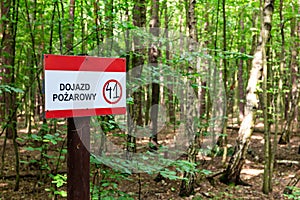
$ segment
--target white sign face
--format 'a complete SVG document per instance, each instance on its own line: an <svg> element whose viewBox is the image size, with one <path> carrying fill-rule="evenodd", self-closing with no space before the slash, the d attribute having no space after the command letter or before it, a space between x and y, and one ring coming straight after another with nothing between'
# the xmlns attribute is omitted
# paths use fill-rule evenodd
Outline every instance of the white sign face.
<svg viewBox="0 0 300 200"><path fill-rule="evenodd" d="M122 107L126 105L126 98L124 89L126 82L126 74L118 72L101 72L57 71L52 70L50 71L45 71L45 92L47 95L45 101L45 106L46 110L57 110L76 109L99 108L103 108Z"/></svg>
<svg viewBox="0 0 300 200"><path fill-rule="evenodd" d="M126 72L115 72L112 67L107 69L111 71L88 71L54 70L50 67L45 68L45 109L47 118L69 117L78 116L105 115L106 114L125 114L126 100Z"/></svg>

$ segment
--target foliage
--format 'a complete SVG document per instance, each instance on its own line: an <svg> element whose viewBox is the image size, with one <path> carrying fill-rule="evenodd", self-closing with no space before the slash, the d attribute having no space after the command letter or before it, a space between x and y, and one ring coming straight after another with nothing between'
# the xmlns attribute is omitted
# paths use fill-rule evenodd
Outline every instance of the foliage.
<svg viewBox="0 0 300 200"><path fill-rule="evenodd" d="M4 93L2 92L7 92L11 93L12 92L19 93L23 93L24 91L22 89L10 86L11 85L1 84L0 85L0 94Z"/></svg>
<svg viewBox="0 0 300 200"><path fill-rule="evenodd" d="M50 127L46 124L42 124L39 132L30 134L24 139L22 139L22 142L27 141L30 145L26 146L25 150L37 153L38 157L36 156L28 160L21 160L21 164L22 163L29 165L33 165L37 167L39 171L39 176L43 177L47 174L52 181L50 187L45 189L48 192L53 196L58 195L65 198L67 194L65 190L60 189L61 187L66 185L66 181L67 177L66 174L62 175L60 174L56 174L60 165L65 158L64 155L68 152L64 148L64 134L61 134L59 131L54 134L50 132ZM51 148L55 149L55 153L49 151L50 147ZM61 144L63 146L57 146Z"/></svg>
<svg viewBox="0 0 300 200"><path fill-rule="evenodd" d="M37 163L39 167L39 169L44 170L50 171L51 169L51 164L55 166L56 162L58 162L62 159L64 159L64 157L61 153L67 153L63 149L59 149L61 150L60 154L58 155L48 154L48 150L51 145L55 145L59 142L63 140L63 139L59 133L51 134L47 133L45 134L32 134L28 135L26 139L30 142L31 145L28 145L25 149L28 151L35 151L39 152L40 156L39 158L33 158L28 161L20 161L23 163L30 164ZM42 129L41 130L45 131L49 131L47 125L43 125Z"/></svg>
<svg viewBox="0 0 300 200"><path fill-rule="evenodd" d="M47 192L51 192L51 193L53 196L58 195L62 197L67 197L67 192L64 190L58 189L60 188L65 185L66 185L67 181L66 183L67 178L66 174L62 175L59 174L55 175L50 174L50 176L52 179L52 183L55 184L56 187L51 187L46 189Z"/></svg>
<svg viewBox="0 0 300 200"><path fill-rule="evenodd" d="M98 178L99 176L100 181L96 182L91 182L91 195L92 199L108 199L106 200L115 199L126 199L130 200L134 199L130 195L125 193L120 190L118 186L118 182L121 182L125 180L129 181L132 179L129 179L127 174L118 172L118 171L108 168L103 165L99 164L96 159L95 160L93 156L91 156L91 164L95 166L96 166L96 171L99 171Z"/></svg>
<svg viewBox="0 0 300 200"><path fill-rule="evenodd" d="M300 200L300 188L293 186L289 186L288 188L291 192L292 190L291 194L285 194L283 195L289 199L291 199Z"/></svg>

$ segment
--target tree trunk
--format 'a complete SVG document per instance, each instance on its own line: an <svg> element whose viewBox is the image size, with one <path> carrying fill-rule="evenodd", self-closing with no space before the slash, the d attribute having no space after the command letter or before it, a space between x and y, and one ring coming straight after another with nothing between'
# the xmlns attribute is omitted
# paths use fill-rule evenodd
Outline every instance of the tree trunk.
<svg viewBox="0 0 300 200"><path fill-rule="evenodd" d="M134 93L133 96L134 100L134 104L130 106L129 110L130 110L129 116L130 118L128 122L129 127L128 131L127 140L127 150L131 152L136 152L136 138L134 134L135 127L136 125L141 126L143 125L142 106L142 98L143 94L142 92L142 88L138 88L140 89ZM133 48L134 53L132 56L132 62L133 72L129 78L132 80L136 79L140 79L142 73L144 61L143 55L145 54L145 49L140 49L141 47L139 37L133 34L134 50ZM146 6L144 0L138 0L135 4L133 8L133 24L138 27L145 27L146 23ZM138 67L135 69L133 68Z"/></svg>
<svg viewBox="0 0 300 200"><path fill-rule="evenodd" d="M198 136L195 130L194 121L195 113L193 113L193 104L195 104L193 97L193 93L195 92L191 86L188 86L186 90L186 111L185 115L186 119L186 126L185 130L188 138L189 138L189 145L187 153L187 161L191 163L196 163L196 157L198 150ZM188 4L187 19L187 25L188 23L190 41L189 42L189 52L195 52L197 47L197 34L196 23L195 8L196 0L190 0L186 3ZM195 172L186 172L185 170L183 177L186 179L181 181L179 196L187 196L191 195L194 191L195 177ZM195 69L196 65L196 61L192 61L190 66L188 66L188 73L193 73L193 69ZM189 80L188 81L189 84Z"/></svg>
<svg viewBox="0 0 300 200"><path fill-rule="evenodd" d="M169 121L173 126L173 127L175 131L176 118L174 98L173 92L167 89L165 91L165 96L167 97L168 103L168 111ZM168 11L167 0L164 0L163 2L164 14L164 18L165 24L164 22L165 33L165 37L167 41L170 39L169 36L169 18ZM165 53L166 59L166 64L169 65L170 55L170 47L169 43L166 43L166 49ZM174 79L170 76L167 77L167 81L171 87L173 82L174 84Z"/></svg>
<svg viewBox="0 0 300 200"><path fill-rule="evenodd" d="M159 80L159 76L157 74L159 73L153 73L156 74L152 76L152 94L151 107L152 105L150 116L151 116L152 128L151 139L150 148L157 149L158 143L157 131L158 127L157 126L158 110L158 106L160 93L159 88L159 84L153 82ZM152 8L150 24L150 32L153 36L158 37L160 33L159 32L159 0L152 0ZM149 56L149 63L153 68L153 70L157 72L159 71L158 64L158 58L160 55L160 51L157 43L153 42L150 47L148 52Z"/></svg>
<svg viewBox="0 0 300 200"><path fill-rule="evenodd" d="M80 2L80 16L81 32L81 42L82 40L81 49L81 53L79 53L83 55L87 53L87 43L85 39L86 35L86 28L87 24L86 20L84 16L84 1L82 0Z"/></svg>
<svg viewBox="0 0 300 200"><path fill-rule="evenodd" d="M269 67L267 62L269 58L267 58L269 50L267 52L263 49L262 56L262 63L263 67L262 78L263 79L262 86L263 93L262 96L262 105L263 109L264 125L264 159L265 161L264 165L263 184L262 190L264 194L268 194L271 190L272 186L271 187L272 181L271 158L272 156L271 140L270 131L270 124L269 119L270 119L268 110L270 105L269 100L268 89L270 88L270 84L267 82L270 81L268 77L270 76L269 73L268 67Z"/></svg>
<svg viewBox="0 0 300 200"><path fill-rule="evenodd" d="M7 20L2 20L2 42L1 40L2 47L0 51L0 65L3 70L5 75L2 80L1 84L6 84L15 87L16 82L15 77L15 53L17 30L19 1L1 1L1 19L6 18ZM16 159L16 163L15 167L16 173L16 181L14 190L17 191L19 188L19 154L18 145L16 141L17 137L17 99L16 92L11 91L9 92L4 92L3 98L5 107L5 116L8 116L5 118L6 124L6 138L13 139L13 143Z"/></svg>
<svg viewBox="0 0 300 200"><path fill-rule="evenodd" d="M244 85L243 76L244 72L243 63L244 63L242 58L239 62L238 69L238 83L239 99L239 120L242 121L244 116L244 108L245 104L244 102L245 98L244 89ZM240 53L243 54L245 53L245 43L246 43L245 39L245 35L244 30L245 32L244 25L244 17L242 12L240 21L241 31L241 42Z"/></svg>
<svg viewBox="0 0 300 200"><path fill-rule="evenodd" d="M101 22L101 15L98 14L99 10L100 10L99 5L99 0L95 0L94 5L94 16L95 32L95 36L97 47L96 46L97 51L96 55L99 56L100 56L100 41L104 40L99 38L101 37L102 38L101 30L100 26Z"/></svg>
<svg viewBox="0 0 300 200"><path fill-rule="evenodd" d="M225 164L227 160L227 142L228 144L227 135L227 112L224 108L225 116L224 121L224 123L222 128L223 133L222 134L223 136L219 138L222 138L222 144L223 150L222 163ZM223 24L223 53L225 54L227 50L226 25L226 1L224 0L222 2L222 6ZM223 61L223 65L224 69L223 70L223 75L221 69L220 71L220 77L222 77L225 90L225 98L227 99L228 90L227 85L227 61L226 56L224 56ZM221 133L216 133L219 134ZM223 103L224 105L224 102Z"/></svg>
<svg viewBox="0 0 300 200"><path fill-rule="evenodd" d="M67 54L72 55L74 54L73 44L74 38L74 25L75 9L75 0L70 0L69 13L69 21L68 25L69 29L66 40L66 45L65 43L67 50Z"/></svg>
<svg viewBox="0 0 300 200"><path fill-rule="evenodd" d="M136 36L133 36L134 44L134 52L132 60L133 68L138 67L139 67L139 70L135 70L138 74L134 74L134 78L138 79L141 78L142 71L143 69L144 59L145 49L140 49L142 48L140 39ZM146 24L146 7L145 2L144 0L140 0L135 3L133 10L134 8L133 17L133 23L135 26L144 28ZM133 109L135 113L133 113L134 117L134 119L137 125L141 126L143 125L142 104L142 96L143 96L142 92L142 88L141 88L136 92L134 94L134 109Z"/></svg>
<svg viewBox="0 0 300 200"><path fill-rule="evenodd" d="M265 47L270 37L270 32L272 27L271 24L274 7L274 0L267 0L264 5L263 12L263 18L259 42L255 52L254 57L252 63L252 67L246 91L246 95L245 116L241 124L238 134L238 138L236 139L236 143L234 152L224 173L220 179L223 183L229 184L230 183L241 184L245 184L240 177L240 173L245 162L246 155L249 145L252 133L256 115L256 111L258 107L257 86L258 82L261 78L261 71L263 67L263 51L265 51Z"/></svg>
<svg viewBox="0 0 300 200"><path fill-rule="evenodd" d="M286 122L284 126L283 132L279 140L279 144L288 144L290 139L290 134L293 120L297 118L296 116L299 99L299 88L298 77L298 67L299 61L298 63L297 57L299 54L299 42L296 41L300 39L300 35L297 36L297 32L300 28L300 24L296 22L296 17L294 17L291 21L291 37L295 44L291 46L291 58L290 69L291 73L290 78L290 87L291 89L289 95L288 108L287 114L287 118ZM300 14L300 10L299 8L298 14Z"/></svg>
<svg viewBox="0 0 300 200"><path fill-rule="evenodd" d="M114 1L112 0L105 0L105 20L106 28L105 26L106 34L106 38L110 38L113 37L113 10L114 6L113 5Z"/></svg>
<svg viewBox="0 0 300 200"><path fill-rule="evenodd" d="M9 20L2 20L2 40L1 42L2 46L0 51L2 70L5 74L2 78L1 84L5 84L10 85L14 87L14 80L15 49L15 39L16 35L14 33L17 26L13 21L15 13L12 13L12 8L16 5L12 5L14 1L8 0L10 1L5 1L1 2L1 17ZM1 116L6 116L5 120L6 122L6 137L12 140L14 132L16 135L16 113L14 110L16 98L16 93L11 91L12 92L4 92L3 98L4 104L5 105L3 110L5 114Z"/></svg>

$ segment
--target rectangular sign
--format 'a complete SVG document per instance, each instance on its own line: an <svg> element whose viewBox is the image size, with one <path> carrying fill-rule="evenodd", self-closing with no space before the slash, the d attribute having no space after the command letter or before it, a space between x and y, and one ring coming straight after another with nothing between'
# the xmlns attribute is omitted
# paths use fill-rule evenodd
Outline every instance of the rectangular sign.
<svg viewBox="0 0 300 200"><path fill-rule="evenodd" d="M85 116L105 115L116 114L126 114L126 63L125 59L119 58L100 58L88 56L68 56L52 55L46 54L44 57L45 83L45 114L46 118L61 118Z"/></svg>

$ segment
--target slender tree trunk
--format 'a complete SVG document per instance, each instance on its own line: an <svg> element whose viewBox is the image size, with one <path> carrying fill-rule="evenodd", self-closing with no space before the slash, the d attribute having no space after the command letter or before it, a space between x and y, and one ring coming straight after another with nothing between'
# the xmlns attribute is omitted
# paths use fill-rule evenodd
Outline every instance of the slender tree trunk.
<svg viewBox="0 0 300 200"><path fill-rule="evenodd" d="M142 103L143 95L141 86L138 91L134 92L133 96L134 100L134 104L130 106L130 111L131 117L129 126L129 130L127 138L127 150L131 152L136 152L136 138L134 134L135 126L143 126ZM146 53L142 46L138 36L134 35L133 37L134 45L133 49L134 53L132 57L132 61L133 73L131 75L130 79L140 79L142 74L143 67L144 61L144 54ZM135 26L144 28L146 24L146 5L144 0L137 0L133 8L133 23Z"/></svg>
<svg viewBox="0 0 300 200"><path fill-rule="evenodd" d="M68 25L69 29L66 40L66 44L67 52L69 55L73 55L74 53L73 45L74 41L74 27L75 7L75 0L70 0L69 9L69 18Z"/></svg>
<svg viewBox="0 0 300 200"><path fill-rule="evenodd" d="M97 48L96 46L97 52L96 56L100 56L100 30L101 16L98 14L99 10L99 0L95 0L94 5L94 16L95 32L96 42Z"/></svg>
<svg viewBox="0 0 300 200"><path fill-rule="evenodd" d="M159 80L159 76L157 74L159 73L155 73L152 77L152 96L151 105L152 107L150 116L151 116L152 125L151 142L150 147L154 149L157 149L158 143L157 129L158 129L157 125L158 111L159 98L160 94L159 88L159 84L153 82ZM159 0L152 0L152 8L150 24L150 33L154 36L158 37L160 33L159 30ZM154 68L152 69L158 72L159 70L158 63L158 59L160 55L160 51L157 43L153 42L150 47L148 52L149 56L149 64Z"/></svg>
<svg viewBox="0 0 300 200"><path fill-rule="evenodd" d="M298 76L298 65L299 63L297 59L299 51L299 42L296 41L299 40L300 36L299 35L297 39L297 32L299 28L297 23L296 22L296 18L294 17L291 21L291 38L295 43L296 44L291 46L291 54L290 69L291 73L290 78L290 87L291 89L289 95L288 107L287 116L286 122L284 126L283 132L279 140L279 144L288 144L290 141L290 134L293 120L298 117L295 116L298 105L299 99Z"/></svg>
<svg viewBox="0 0 300 200"><path fill-rule="evenodd" d="M227 137L227 113L225 110L225 117L223 126L222 141L222 145L224 150L223 153L222 159L222 163L225 164L227 160L227 142L228 144ZM227 48L226 25L227 25L226 20L226 0L223 0L222 2L222 6L223 24L223 51L224 55L226 55ZM226 56L223 57L223 71L224 72L220 71L220 77L222 77L225 91L225 98L226 98L228 93L227 82L227 61ZM221 133L216 133L219 134Z"/></svg>
<svg viewBox="0 0 300 200"><path fill-rule="evenodd" d="M51 19L50 26L50 32L49 47L49 54L52 54L53 42L54 25L54 21L55 17L56 9L58 6L58 1L54 1L56 2L53 2L53 7Z"/></svg>
<svg viewBox="0 0 300 200"><path fill-rule="evenodd" d="M252 36L252 40L251 49L249 53L249 55L254 55L258 41L259 38L258 33L255 32ZM252 26L253 28L257 28L258 21L258 17L259 15L258 11L254 10L252 16ZM251 59L249 59L247 63L247 79L249 79L249 76L253 60Z"/></svg>
<svg viewBox="0 0 300 200"><path fill-rule="evenodd" d="M174 97L171 90L166 89L166 94L168 101L168 111L169 121L172 125L173 123L173 128L175 129L176 120L175 109ZM164 13L164 17L165 25L164 23L165 31L165 37L167 41L169 41L169 20L168 9L167 0L164 0L163 3ZM169 65L170 55L170 46L168 42L167 42L166 47L166 64ZM175 82L174 81L172 77L170 76L167 77L167 82L171 84L170 85Z"/></svg>
<svg viewBox="0 0 300 200"><path fill-rule="evenodd" d="M186 96L186 119L186 133L189 139L189 145L187 154L188 158L187 157L188 162L192 163L196 163L196 157L198 150L198 135L196 132L194 125L194 119L195 115L193 107L195 103L193 97L194 90L189 86L186 90L187 95ZM187 1L188 6L187 11L187 21L190 39L189 44L189 52L195 52L198 45L197 36L196 22L195 7L196 1L194 0ZM195 177L195 172L187 172L185 171L183 176L187 180L182 180L180 188L179 196L187 196L191 195L194 191ZM188 73L192 73L194 68L196 70L196 60L193 62L191 62L191 66L188 66ZM189 79L188 82L189 84Z"/></svg>
<svg viewBox="0 0 300 200"><path fill-rule="evenodd" d="M84 15L84 1L82 0L80 2L80 15L81 21L80 19L81 29L81 53L82 55L86 54L87 44L85 39L86 31L86 23Z"/></svg>
<svg viewBox="0 0 300 200"><path fill-rule="evenodd" d="M138 78L137 79L141 78L142 71L143 69L144 60L145 48L144 50L141 44L143 42L138 38L140 37L134 36L133 41L134 39L134 50L133 59L132 57L133 68L135 67L139 67L139 70L134 70L138 72L137 73L134 78ZM133 9L134 9L133 16L133 24L138 27L144 28L146 25L146 7L145 3L147 3L143 0L138 0L140 1L137 1ZM136 92L134 94L134 109L133 109L135 113L134 115L134 119L136 123L138 126L142 126L143 124L142 105L142 101L143 97L142 88L141 88Z"/></svg>
<svg viewBox="0 0 300 200"><path fill-rule="evenodd" d="M244 72L243 67L243 60L242 58L239 62L238 69L238 82L239 100L239 120L242 121L244 116L244 108L245 104L244 102L245 98L244 89L244 83L243 76ZM245 53L245 42L244 23L244 17L242 12L241 15L240 23L241 33L241 42L240 53L243 54Z"/></svg>
<svg viewBox="0 0 300 200"><path fill-rule="evenodd" d="M275 97L276 99L276 104L275 113L277 114L275 120L275 130L273 142L273 147L271 159L270 166L271 173L272 175L274 170L275 156L277 152L277 141L279 130L279 124L282 124L283 110L282 112L283 105L282 98L283 94L282 89L283 91L283 81L282 79L283 71L285 67L286 58L285 43L285 38L283 10L283 0L280 0L279 10L280 20L280 27L281 45L280 62L280 66L277 72L279 79L277 84L278 90L278 91Z"/></svg>
<svg viewBox="0 0 300 200"><path fill-rule="evenodd" d="M268 66L267 61L268 60L267 55L266 48L262 50L262 63L263 67L262 78L263 79L262 86L263 93L262 96L262 102L264 121L264 158L265 162L264 164L263 185L262 190L264 194L268 194L271 190L272 176L271 169L271 157L272 153L271 148L271 138L270 133L269 112L268 114L270 103L269 104L270 97L269 99L268 91L270 84L268 84L269 78Z"/></svg>
<svg viewBox="0 0 300 200"><path fill-rule="evenodd" d="M258 82L261 78L261 71L263 67L263 51L265 51L266 44L270 37L270 33L272 26L271 24L274 7L274 0L266 0L263 9L263 18L259 42L256 49L252 63L252 67L246 91L247 91L246 98L245 112L245 116L241 124L236 142L234 153L231 158L227 167L224 173L221 177L221 181L227 184L231 183L240 184L244 184L240 177L240 173L245 162L245 158L249 145L252 133L255 120L256 112L258 107L257 86Z"/></svg>
<svg viewBox="0 0 300 200"><path fill-rule="evenodd" d="M61 13L59 7L60 6L57 6L58 12L57 10L59 20L58 21L58 30L60 45L60 54L63 54L64 40L65 38L63 36L63 26L62 22L64 18L65 13L63 12L65 12L63 2L63 0L60 0Z"/></svg>
<svg viewBox="0 0 300 200"><path fill-rule="evenodd" d="M106 38L111 38L113 35L113 21L114 23L113 16L113 10L114 6L113 5L114 1L112 0L105 0L105 22L106 26L105 29L106 34Z"/></svg>
<svg viewBox="0 0 300 200"><path fill-rule="evenodd" d="M1 1L1 17L9 20L2 20L2 32L1 49L0 51L2 70L5 74L2 78L2 83L14 86L13 85L14 75L13 70L14 72L15 59L14 54L15 56L15 42L14 29L16 28L16 24L12 21L14 20L12 10L11 10L14 6L15 1L10 0L8 1ZM3 98L4 102L5 114L2 116L6 116L6 137L11 140L15 131L16 134L16 116L14 110L16 94L13 92L4 92Z"/></svg>
<svg viewBox="0 0 300 200"><path fill-rule="evenodd" d="M1 83L7 84L13 87L15 87L16 82L15 77L15 53L17 30L19 0L7 1L1 1L1 18L3 19L4 17L9 20L2 20L2 35L0 55L0 65L4 65L2 67L5 75ZM15 92L11 91L12 92L4 92L5 116L9 116L5 119L6 121L6 138L13 139L13 143L16 159L16 163L15 167L16 173L16 181L14 190L17 191L19 188L19 156L18 143L16 142L17 136L17 103L17 97Z"/></svg>
<svg viewBox="0 0 300 200"><path fill-rule="evenodd" d="M111 56L111 54L113 47L113 40L112 38L114 34L113 32L114 26L114 0L105 0L104 11L104 21L105 37L103 38L106 38L107 42L108 45L107 46L106 51L104 55L107 56ZM108 46L109 44L111 46Z"/></svg>
<svg viewBox="0 0 300 200"><path fill-rule="evenodd" d="M297 55L299 55L300 49L300 40L299 42L300 34L300 21L298 18L297 21L296 35L298 39L297 43L296 43L298 51ZM300 15L300 0L298 0L298 15ZM298 105L297 106L299 105L299 95L300 97L299 90L299 82L298 84L298 103L297 103ZM300 154L300 143L299 146L298 154ZM300 63L299 59L298 58L298 67ZM299 107L297 107L297 109L298 113L299 111ZM299 129L299 124L298 125L298 127L297 132ZM299 123L299 119L298 119L297 123ZM298 116L299 117L299 115L297 112ZM300 176L299 179L297 180L300 180Z"/></svg>

